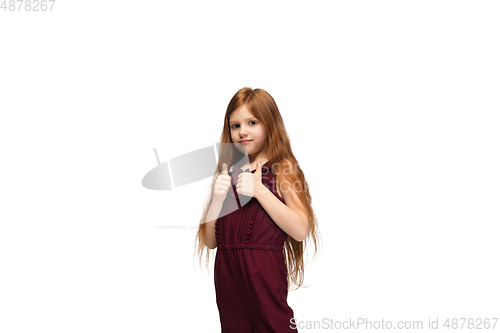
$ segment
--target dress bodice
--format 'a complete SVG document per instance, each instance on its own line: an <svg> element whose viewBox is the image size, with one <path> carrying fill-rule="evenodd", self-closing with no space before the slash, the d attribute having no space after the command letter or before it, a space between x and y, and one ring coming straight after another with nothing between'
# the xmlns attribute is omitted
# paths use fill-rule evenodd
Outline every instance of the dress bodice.
<svg viewBox="0 0 500 333"><path fill-rule="evenodd" d="M281 250L288 235L273 221L255 197L251 197L240 195L236 192L236 186L239 174L243 172L250 172L249 169L244 170L234 165L230 173L232 186L229 190L218 218L215 225L215 234L219 249L246 248L258 248L274 250ZM270 190L279 200L285 204L284 199L277 193L276 180L276 174L267 161L262 167L262 184ZM255 170L250 171L255 174Z"/></svg>

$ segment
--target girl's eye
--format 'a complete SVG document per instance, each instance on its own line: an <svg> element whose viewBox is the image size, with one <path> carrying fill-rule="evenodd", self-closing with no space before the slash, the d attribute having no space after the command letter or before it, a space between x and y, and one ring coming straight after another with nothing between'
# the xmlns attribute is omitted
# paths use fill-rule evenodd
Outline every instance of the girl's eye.
<svg viewBox="0 0 500 333"><path fill-rule="evenodd" d="M234 129L235 128L237 127L235 126L240 126L238 124L234 124L230 127ZM255 123L256 125L257 121L250 121L250 123Z"/></svg>

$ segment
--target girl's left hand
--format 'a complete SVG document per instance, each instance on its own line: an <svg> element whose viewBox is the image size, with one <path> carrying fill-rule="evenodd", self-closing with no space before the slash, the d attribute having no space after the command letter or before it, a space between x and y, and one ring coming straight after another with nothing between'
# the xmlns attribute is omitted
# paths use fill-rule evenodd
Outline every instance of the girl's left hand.
<svg viewBox="0 0 500 333"><path fill-rule="evenodd" d="M254 197L256 189L258 189L263 186L262 181L262 166L260 158L257 163L255 172L253 174L250 172L243 172L239 174L237 183L236 188L236 192L239 194L251 197Z"/></svg>

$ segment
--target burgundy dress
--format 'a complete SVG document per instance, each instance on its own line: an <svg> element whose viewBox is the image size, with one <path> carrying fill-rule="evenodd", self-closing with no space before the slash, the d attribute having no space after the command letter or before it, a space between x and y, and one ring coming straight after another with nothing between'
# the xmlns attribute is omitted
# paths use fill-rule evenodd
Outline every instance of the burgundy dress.
<svg viewBox="0 0 500 333"><path fill-rule="evenodd" d="M219 217L215 225L215 234L218 245L215 259L214 276L217 304L223 333L238 333L255 332L264 333L297 332L297 329L292 329L293 310L287 305L287 270L283 253L283 245L288 235L278 227L262 207L256 198L240 195L236 191L238 176L244 170L234 165L234 171L228 174L232 177L232 186L229 190ZM272 169L268 167L269 160L262 167L262 183L279 199L285 203L276 191L276 176Z"/></svg>

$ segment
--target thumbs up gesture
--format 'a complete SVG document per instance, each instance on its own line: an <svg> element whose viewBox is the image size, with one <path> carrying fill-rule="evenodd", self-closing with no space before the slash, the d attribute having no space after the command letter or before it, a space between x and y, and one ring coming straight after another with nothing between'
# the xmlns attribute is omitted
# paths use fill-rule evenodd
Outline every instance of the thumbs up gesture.
<svg viewBox="0 0 500 333"><path fill-rule="evenodd" d="M231 176L228 175L227 163L223 163L223 169L222 173L218 176L214 185L214 193L215 199L220 201L224 201L227 195L228 191L231 186Z"/></svg>
<svg viewBox="0 0 500 333"><path fill-rule="evenodd" d="M262 181L262 164L260 158L257 163L255 173L247 172L243 172L239 174L237 183L236 188L236 192L241 195L249 196L254 198L256 190L263 186Z"/></svg>

